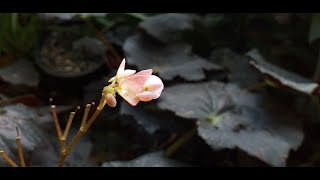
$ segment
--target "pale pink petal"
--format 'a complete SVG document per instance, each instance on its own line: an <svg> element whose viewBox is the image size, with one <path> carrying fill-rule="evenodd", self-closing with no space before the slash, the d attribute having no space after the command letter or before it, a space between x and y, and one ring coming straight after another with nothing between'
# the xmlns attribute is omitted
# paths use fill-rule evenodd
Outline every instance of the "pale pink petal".
<svg viewBox="0 0 320 180"><path fill-rule="evenodd" d="M115 80L116 76L115 76L111 78L107 81L110 82L111 82Z"/></svg>
<svg viewBox="0 0 320 180"><path fill-rule="evenodd" d="M115 107L117 103L117 102L114 96L110 94L108 94L107 93L106 98L105 100L107 104L111 107Z"/></svg>
<svg viewBox="0 0 320 180"><path fill-rule="evenodd" d="M140 75L137 75L135 74L122 80L119 84L120 89L129 89L133 92L139 93L143 91L143 87L148 77Z"/></svg>
<svg viewBox="0 0 320 180"><path fill-rule="evenodd" d="M124 58L121 63L117 71L116 77L121 77L124 72L125 68L125 58Z"/></svg>
<svg viewBox="0 0 320 180"><path fill-rule="evenodd" d="M146 76L141 76L143 75L138 76L135 74L122 80L119 84L119 90L117 91L119 94L121 96L132 105L134 106L139 102L139 98L135 95L142 92L143 90L143 85L145 82L147 78Z"/></svg>
<svg viewBox="0 0 320 180"><path fill-rule="evenodd" d="M139 99L140 101L144 101L145 102L150 101L154 99L155 99L156 96L157 95L152 92L148 91L145 91L136 95Z"/></svg>
<svg viewBox="0 0 320 180"><path fill-rule="evenodd" d="M153 91L153 92L155 95L154 99L155 99L159 98L162 92L162 90L156 90L158 91Z"/></svg>
<svg viewBox="0 0 320 180"><path fill-rule="evenodd" d="M137 95L125 89L122 89L118 91L118 94L121 96L129 103L133 106L136 106L138 104L139 100L140 99L136 96Z"/></svg>
<svg viewBox="0 0 320 180"><path fill-rule="evenodd" d="M135 75L139 76L140 75L148 77L147 78L152 74L153 70L151 69L146 69L148 70L143 70L135 74Z"/></svg>
<svg viewBox="0 0 320 180"><path fill-rule="evenodd" d="M124 78L132 75L137 72L136 71L136 70L127 69L125 70L124 71L121 77L122 78Z"/></svg>
<svg viewBox="0 0 320 180"><path fill-rule="evenodd" d="M146 81L144 85L144 87L148 90L146 91L150 91L156 94L155 98L154 99L158 98L161 94L162 90L164 89L164 85L161 79L158 77L154 75L151 75Z"/></svg>

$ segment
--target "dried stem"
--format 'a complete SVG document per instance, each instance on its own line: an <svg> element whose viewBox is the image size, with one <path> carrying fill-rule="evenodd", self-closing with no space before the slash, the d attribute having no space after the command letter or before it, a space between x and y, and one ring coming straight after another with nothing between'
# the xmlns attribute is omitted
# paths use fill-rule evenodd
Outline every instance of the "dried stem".
<svg viewBox="0 0 320 180"><path fill-rule="evenodd" d="M6 152L2 151L0 151L0 154L3 158L10 166L14 167L18 167L18 165L10 158Z"/></svg>
<svg viewBox="0 0 320 180"><path fill-rule="evenodd" d="M100 113L102 109L99 109L97 108L93 115L90 119L86 125L84 129L85 132L89 129L92 124Z"/></svg>
<svg viewBox="0 0 320 180"><path fill-rule="evenodd" d="M66 158L67 155L64 155L62 153L59 161L59 167L63 167L64 166L64 162Z"/></svg>
<svg viewBox="0 0 320 180"><path fill-rule="evenodd" d="M85 131L82 129L80 129L71 141L69 145L62 151L61 156L59 162L59 167L63 167L64 163L64 162L66 158L69 154L74 146L76 145L79 140L81 136L85 134Z"/></svg>
<svg viewBox="0 0 320 180"><path fill-rule="evenodd" d="M19 132L18 127L16 127L17 136L16 141L18 152L20 162L20 166L22 167L26 167L23 153L22 148L21 142L21 138Z"/></svg>
<svg viewBox="0 0 320 180"><path fill-rule="evenodd" d="M57 133L60 143L61 143L62 135L62 133L58 118L57 116L56 107L55 105L51 105L51 109L53 117L53 118L55 125L55 126Z"/></svg>
<svg viewBox="0 0 320 180"><path fill-rule="evenodd" d="M63 139L65 140L67 139L70 128L75 115L78 109L79 111L80 107L81 106L77 106L77 109L73 112L70 113L68 121L63 135Z"/></svg>
<svg viewBox="0 0 320 180"><path fill-rule="evenodd" d="M75 136L73 138L70 143L67 147L62 149L61 152L59 163L59 167L63 167L66 158L69 154L75 145L76 145L80 138L81 137L85 134L94 121L100 113L106 103L105 101L106 97L106 94L103 93L101 98L100 101L99 105L96 109L96 110L86 125L86 119L87 119L90 108L90 104L87 104L82 122L81 126L79 130Z"/></svg>
<svg viewBox="0 0 320 180"><path fill-rule="evenodd" d="M84 131L87 131L90 127L96 118L98 116L105 105L106 103L106 98L107 94L106 93L102 93L102 97L101 97L99 105L93 115L90 119L86 125L84 129Z"/></svg>
<svg viewBox="0 0 320 180"><path fill-rule="evenodd" d="M65 140L67 138L71 125L75 115L75 112L71 112L69 116L69 118L64 132L63 137Z"/></svg>
<svg viewBox="0 0 320 180"><path fill-rule="evenodd" d="M87 104L85 110L84 114L80 128L84 128L86 124L90 110L91 106L90 104Z"/></svg>
<svg viewBox="0 0 320 180"><path fill-rule="evenodd" d="M71 112L69 116L67 124L61 140L61 151L63 151L65 146L65 144L70 128L75 115L75 112Z"/></svg>

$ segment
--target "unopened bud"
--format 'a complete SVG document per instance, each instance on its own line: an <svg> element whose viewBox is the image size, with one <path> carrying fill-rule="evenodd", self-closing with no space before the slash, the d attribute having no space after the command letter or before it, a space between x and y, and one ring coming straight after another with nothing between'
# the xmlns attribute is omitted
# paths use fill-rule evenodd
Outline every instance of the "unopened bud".
<svg viewBox="0 0 320 180"><path fill-rule="evenodd" d="M111 107L115 107L117 103L117 102L114 96L110 94L108 94L107 93L106 98L105 100L107 104Z"/></svg>

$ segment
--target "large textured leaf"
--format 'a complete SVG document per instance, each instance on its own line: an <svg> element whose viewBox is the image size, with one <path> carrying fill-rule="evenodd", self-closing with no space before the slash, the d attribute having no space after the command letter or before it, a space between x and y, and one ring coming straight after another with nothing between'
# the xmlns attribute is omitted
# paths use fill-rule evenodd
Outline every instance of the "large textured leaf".
<svg viewBox="0 0 320 180"><path fill-rule="evenodd" d="M22 146L25 153L33 151L36 147L42 145L46 144L46 134L36 125L35 121L38 117L37 112L33 109L28 107L21 104L16 105L12 105L1 108L0 119L0 144L1 144L0 148L5 150L10 152L8 153L14 152L14 155L17 155L17 149L15 141L17 135L15 128L18 127L20 132Z"/></svg>
<svg viewBox="0 0 320 180"><path fill-rule="evenodd" d="M319 39L320 37L320 13L314 13L312 17L311 26L310 25L309 39L309 43L313 43L314 41Z"/></svg>
<svg viewBox="0 0 320 180"><path fill-rule="evenodd" d="M160 152L155 152L146 154L139 157L130 161L117 161L107 162L103 164L102 163L102 167L186 167L190 166L183 163L182 163L169 159L164 156L163 152L159 151Z"/></svg>
<svg viewBox="0 0 320 180"><path fill-rule="evenodd" d="M169 42L178 41L184 38L185 33L194 31L197 27L197 22L199 25L200 18L197 16L189 14L172 13L168 13L166 14L162 14L150 17L146 20L140 23L139 27L145 30L147 34L148 34L160 41L165 43Z"/></svg>
<svg viewBox="0 0 320 180"><path fill-rule="evenodd" d="M213 81L209 83L191 84L183 84L165 88L160 98L159 106L161 109L170 110L174 112L179 116L185 118L203 119L207 119L211 113L216 113L224 108L233 106L231 96L226 92L224 84Z"/></svg>
<svg viewBox="0 0 320 180"><path fill-rule="evenodd" d="M39 82L39 75L34 66L30 61L24 60L21 59L16 62L15 63L8 66L0 69L0 77L5 81L15 85L20 85L37 86Z"/></svg>
<svg viewBox="0 0 320 180"><path fill-rule="evenodd" d="M180 119L171 114L158 110L152 109L146 105L142 107L142 105L140 105L136 107L134 107L130 105L126 102L122 101L121 104L120 114L132 116L138 125L142 126L149 134L154 134L155 132L163 130L168 131L176 131L174 132L185 129L187 128L184 128L187 123L184 119Z"/></svg>
<svg viewBox="0 0 320 180"><path fill-rule="evenodd" d="M303 134L300 125L295 122L290 122L290 116L277 118L268 116L264 117L267 113L251 109L246 107L230 111L217 117L219 122L212 124L206 120L200 120L198 123L198 133L213 149L217 150L227 148L239 148L247 153L260 159L273 166L285 166L290 150L292 149L297 150L303 139ZM284 123L280 120L286 121Z"/></svg>
<svg viewBox="0 0 320 180"><path fill-rule="evenodd" d="M316 83L310 80L291 72L289 72L265 61L263 57L261 55L258 50L254 49L247 53L248 56L254 60L250 61L250 63L259 71L263 74L267 76L268 80L273 82L274 84L288 88L309 95L315 93L316 89L320 86Z"/></svg>
<svg viewBox="0 0 320 180"><path fill-rule="evenodd" d="M126 57L128 63L138 66L139 69L145 69L150 68L154 70L154 72L159 73L160 77L166 80L171 80L178 76L190 81L201 80L205 78L204 70L221 70L221 67L215 65L196 55L192 54L190 45L184 44L179 44L161 45L156 43L140 34L138 34L127 39L124 45L124 50Z"/></svg>
<svg viewBox="0 0 320 180"><path fill-rule="evenodd" d="M254 95L240 89L236 86L232 85L227 85L222 83L211 81L212 82L193 84L182 84L166 88L163 93L159 104L160 108L174 111L178 116L198 119L198 133L207 143L211 147L216 150L227 148L231 149L238 148L246 152L250 155L254 156L267 163L274 166L285 166L287 158L291 149L296 150L303 140L303 135L300 122L296 117L293 110L285 105L278 102L272 102L271 97L264 95Z"/></svg>
<svg viewBox="0 0 320 180"><path fill-rule="evenodd" d="M229 72L228 76L229 82L231 82L239 85L242 87L247 87L254 84L258 82L259 79L258 74L251 66L249 62L249 58L236 53L227 48L222 48L224 49L219 49L215 50L211 53L210 60L215 63L220 65L226 68Z"/></svg>

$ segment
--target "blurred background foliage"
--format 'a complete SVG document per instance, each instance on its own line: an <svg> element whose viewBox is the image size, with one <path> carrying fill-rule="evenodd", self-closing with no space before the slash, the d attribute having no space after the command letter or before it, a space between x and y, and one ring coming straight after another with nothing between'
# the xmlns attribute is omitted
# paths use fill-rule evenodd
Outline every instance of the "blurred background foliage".
<svg viewBox="0 0 320 180"><path fill-rule="evenodd" d="M318 166L320 161L319 111L320 51L320 13L133 13L0 13L0 148L16 159L16 147L10 143L15 138L11 130L15 125L19 126L29 165L38 166L55 166L58 148L48 102L48 98L53 98L58 107L59 118L62 125L66 124L68 113L78 105L83 106L88 103L99 100L102 88L107 84L106 80L114 75L123 57L127 59L127 68L140 70L150 68L165 82L165 89L159 99L133 108L117 96L118 106L115 108L105 108L96 124L85 139L80 141L78 147L66 162L66 166L102 166L106 167L171 166ZM80 117L75 117L75 123L79 122Z"/></svg>

